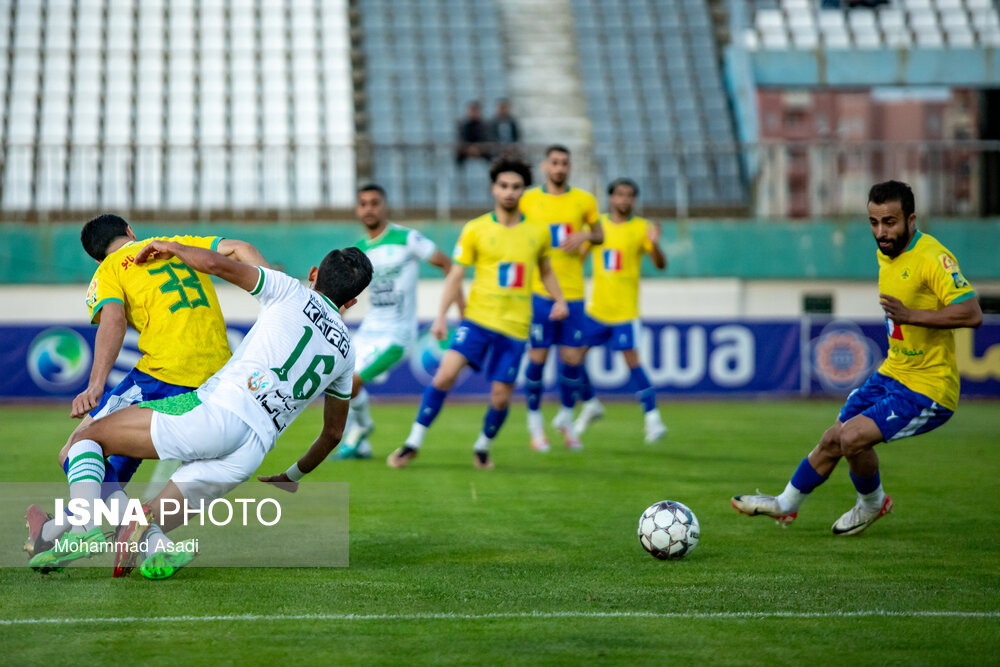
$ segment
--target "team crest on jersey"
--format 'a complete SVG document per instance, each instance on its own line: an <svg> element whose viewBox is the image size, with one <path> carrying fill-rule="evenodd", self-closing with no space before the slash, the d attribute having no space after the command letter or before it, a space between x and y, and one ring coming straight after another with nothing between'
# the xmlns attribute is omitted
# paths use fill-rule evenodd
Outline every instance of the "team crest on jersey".
<svg viewBox="0 0 1000 667"><path fill-rule="evenodd" d="M621 271L623 267L623 256L621 250L610 248L606 248L602 250L603 263L603 267L606 271L613 272Z"/></svg>
<svg viewBox="0 0 1000 667"><path fill-rule="evenodd" d="M556 223L550 225L551 242L552 248L557 248L573 231L572 226L568 223Z"/></svg>
<svg viewBox="0 0 1000 667"><path fill-rule="evenodd" d="M263 371L255 371L247 378L247 388L254 393L262 392L266 392L274 386L274 381L273 374Z"/></svg>
<svg viewBox="0 0 1000 667"><path fill-rule="evenodd" d="M525 284L525 264L518 262L504 262L499 264L498 271L498 283L500 287L509 288L523 288Z"/></svg>
<svg viewBox="0 0 1000 667"><path fill-rule="evenodd" d="M98 297L97 293L98 287L98 282L95 278L90 284L88 290L86 298L86 305L90 308L97 304Z"/></svg>
<svg viewBox="0 0 1000 667"><path fill-rule="evenodd" d="M957 289L967 287L969 283L967 281L961 273L957 264L952 258L945 254L942 254L939 258L945 271L950 273L954 284Z"/></svg>

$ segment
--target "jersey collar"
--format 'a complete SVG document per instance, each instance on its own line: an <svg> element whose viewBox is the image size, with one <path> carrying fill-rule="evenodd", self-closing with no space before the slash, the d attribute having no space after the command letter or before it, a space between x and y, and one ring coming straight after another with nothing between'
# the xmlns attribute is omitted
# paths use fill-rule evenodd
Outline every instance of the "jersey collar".
<svg viewBox="0 0 1000 667"><path fill-rule="evenodd" d="M921 238L922 234L923 233L916 229L914 235L910 243L904 251L905 252L913 249L920 238Z"/></svg>
<svg viewBox="0 0 1000 667"><path fill-rule="evenodd" d="M499 223L495 210L490 213L492 219L495 223L499 224ZM522 211L520 215L519 223L524 221L526 217L524 213Z"/></svg>
<svg viewBox="0 0 1000 667"><path fill-rule="evenodd" d="M380 241L386 236L392 227L392 221L386 223L386 225L382 232L375 237L374 238L370 237L366 234L363 240L369 245L378 243Z"/></svg>
<svg viewBox="0 0 1000 667"><path fill-rule="evenodd" d="M546 188L546 184L542 184L540 187L541 191L546 194L552 194L548 192ZM566 187L566 191L563 193L560 194L567 194L571 191L572 187L568 185ZM559 195L553 194L553 196L561 196Z"/></svg>
<svg viewBox="0 0 1000 667"><path fill-rule="evenodd" d="M324 294L316 290L314 290L322 299L328 303L331 308L333 308L339 315L339 308Z"/></svg>

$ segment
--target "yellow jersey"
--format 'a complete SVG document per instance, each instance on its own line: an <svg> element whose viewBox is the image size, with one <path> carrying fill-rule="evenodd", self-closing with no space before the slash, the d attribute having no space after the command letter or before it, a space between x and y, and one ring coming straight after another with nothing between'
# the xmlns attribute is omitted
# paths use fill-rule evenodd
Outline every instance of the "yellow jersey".
<svg viewBox="0 0 1000 667"><path fill-rule="evenodd" d="M566 301L580 300L584 299L583 263L586 255L581 251L567 253L557 247L571 233L591 228L598 220L597 200L592 194L583 190L568 188L566 192L558 195L548 193L543 185L526 191L520 201L520 208L531 223L542 226L548 235L551 248L551 264ZM533 282L533 292L551 299L537 274Z"/></svg>
<svg viewBox="0 0 1000 667"><path fill-rule="evenodd" d="M591 317L604 323L616 324L639 318L639 286L642 256L653 251L653 245L647 234L648 220L635 216L624 222L615 223L606 214L599 217L604 233L604 243L591 249L593 260L593 290L586 310Z"/></svg>
<svg viewBox="0 0 1000 667"><path fill-rule="evenodd" d="M899 299L907 308L934 310L975 297L975 291L961 273L953 255L933 237L918 231L905 251L893 259L877 251L879 267L879 292ZM959 399L959 377L955 353L954 330L929 328L907 324L899 324L886 317L889 350L887 358L879 368L879 372L895 379L910 389L927 396L948 409L955 410Z"/></svg>
<svg viewBox="0 0 1000 667"><path fill-rule="evenodd" d="M221 237L174 236L153 238L129 242L106 257L95 272L87 294L86 302L92 324L99 322L100 310L110 302L122 303L128 324L139 333L138 346L142 356L134 368L164 382L181 386L198 387L224 365L231 355L225 324L213 285L208 275L193 270L177 259L148 261L140 265L135 263L135 255L152 240L166 240L215 250Z"/></svg>
<svg viewBox="0 0 1000 667"><path fill-rule="evenodd" d="M549 237L544 227L528 222L522 213L522 222L509 227L498 223L495 212L490 212L466 223L456 244L453 256L455 261L476 269L465 309L465 318L483 327L518 340L527 340L532 316L531 285L540 259L550 255Z"/></svg>

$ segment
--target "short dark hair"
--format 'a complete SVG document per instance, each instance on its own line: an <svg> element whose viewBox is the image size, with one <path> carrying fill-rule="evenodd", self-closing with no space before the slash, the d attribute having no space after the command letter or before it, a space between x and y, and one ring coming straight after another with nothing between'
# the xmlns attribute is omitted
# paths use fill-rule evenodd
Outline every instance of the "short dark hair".
<svg viewBox="0 0 1000 667"><path fill-rule="evenodd" d="M112 214L103 214L88 221L84 226L81 233L81 242L86 252L99 262L106 258L109 245L117 238L126 236L129 225L123 218Z"/></svg>
<svg viewBox="0 0 1000 667"><path fill-rule="evenodd" d="M359 188L357 192L358 196L359 195L366 192L378 192L383 200L387 201L387 195L385 189L380 185L376 183L367 183Z"/></svg>
<svg viewBox="0 0 1000 667"><path fill-rule="evenodd" d="M567 157L571 155L571 151L565 145L559 144L552 144L547 146L545 150L545 157L548 157L551 153L556 152L566 153Z"/></svg>
<svg viewBox="0 0 1000 667"><path fill-rule="evenodd" d="M523 160L517 157L511 156L501 156L493 161L489 172L491 183L496 183L499 174L507 172L513 172L518 174L523 178L525 187L531 186L532 178L531 167Z"/></svg>
<svg viewBox="0 0 1000 667"><path fill-rule="evenodd" d="M359 295L369 284L372 278L373 270L372 264L363 251L355 247L341 248L329 252L320 264L314 287L318 291L329 297L338 308Z"/></svg>
<svg viewBox="0 0 1000 667"><path fill-rule="evenodd" d="M889 180L872 186L869 192L868 199L869 203L881 204L894 201L899 202L903 213L904 221L908 221L910 217L915 211L915 202L912 190L908 184L899 181Z"/></svg>
<svg viewBox="0 0 1000 667"><path fill-rule="evenodd" d="M608 185L607 194L612 195L616 187L624 185L633 189L634 196L639 196L639 187L635 181L626 177L622 177L614 180Z"/></svg>

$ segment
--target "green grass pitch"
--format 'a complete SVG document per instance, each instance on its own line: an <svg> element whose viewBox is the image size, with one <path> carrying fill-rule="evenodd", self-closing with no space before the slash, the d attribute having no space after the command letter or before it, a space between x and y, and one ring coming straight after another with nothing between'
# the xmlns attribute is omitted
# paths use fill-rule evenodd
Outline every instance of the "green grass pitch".
<svg viewBox="0 0 1000 667"><path fill-rule="evenodd" d="M859 537L834 538L829 527L855 501L845 464L804 505L797 522L785 530L766 518L742 517L729 507L729 496L756 489L775 494L838 411L831 401L662 402L670 435L658 445L644 445L638 406L612 403L607 417L587 432L584 452L567 452L554 436L553 452L539 455L528 448L522 406L514 409L494 448L495 471L475 471L470 448L482 421L482 405L447 404L416 462L406 471L386 468L384 458L407 434L415 406L377 404L374 461L327 462L312 479L350 483L350 568L188 568L169 581L113 580L105 569L69 567L63 574L42 576L24 568L0 568L0 628L4 664L81 664L92 662L159 664L527 664L634 663L791 664L995 664L1000 654L1000 439L1000 404L966 402L938 432L879 447L885 489L895 498L896 510ZM73 424L60 408L4 406L0 411L3 446L1 481L61 481L52 461ZM693 509L702 524L698 548L681 562L659 562L640 549L635 527L642 509L660 499L678 499ZM321 412L313 407L290 428L261 468L278 473L299 456L318 430Z"/></svg>

